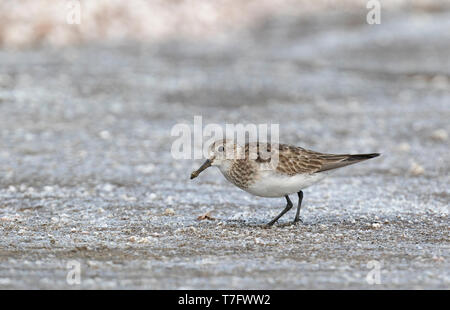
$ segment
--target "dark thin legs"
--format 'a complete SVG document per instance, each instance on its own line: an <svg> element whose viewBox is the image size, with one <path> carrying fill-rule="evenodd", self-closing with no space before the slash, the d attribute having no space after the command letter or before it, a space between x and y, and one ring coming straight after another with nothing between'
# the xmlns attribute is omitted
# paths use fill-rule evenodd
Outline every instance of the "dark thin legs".
<svg viewBox="0 0 450 310"><path fill-rule="evenodd" d="M288 195L285 196L287 203L287 204L284 210L277 216L271 221L267 224L267 226L271 226L276 222L287 212L293 207L293 205ZM301 205L303 197L303 192L301 191L298 192L298 197L299 197L297 210L295 218L293 222L293 223L302 222L302 221L300 218L300 213Z"/></svg>
<svg viewBox="0 0 450 310"><path fill-rule="evenodd" d="M295 218L293 222L294 224L300 221L301 222L303 221L300 218L300 213L301 205L303 197L303 193L304 192L300 191L298 193L298 205L296 214Z"/></svg>
<svg viewBox="0 0 450 310"><path fill-rule="evenodd" d="M267 224L267 226L271 226L280 218L293 207L293 205L289 197L289 196L286 195L285 197L287 201L287 204L284 210L277 216L271 221Z"/></svg>

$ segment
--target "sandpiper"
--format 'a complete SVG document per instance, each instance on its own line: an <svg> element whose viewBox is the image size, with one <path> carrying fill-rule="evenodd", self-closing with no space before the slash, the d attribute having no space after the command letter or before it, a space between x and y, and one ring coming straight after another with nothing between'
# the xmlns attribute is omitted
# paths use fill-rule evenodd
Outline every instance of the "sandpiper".
<svg viewBox="0 0 450 310"><path fill-rule="evenodd" d="M271 226L294 206L288 195L298 193L298 202L297 211L293 223L300 222L300 210L303 197L303 189L325 178L333 170L379 156L379 153L361 154L344 154L340 155L319 153L299 147L283 144L272 144L255 142L242 145L237 144L230 140L223 139L212 143L209 149L209 157L201 167L192 173L190 178L194 179L204 170L211 166L217 166L228 181L247 192L257 196L266 197L285 197L287 204L284 210L266 225Z"/></svg>

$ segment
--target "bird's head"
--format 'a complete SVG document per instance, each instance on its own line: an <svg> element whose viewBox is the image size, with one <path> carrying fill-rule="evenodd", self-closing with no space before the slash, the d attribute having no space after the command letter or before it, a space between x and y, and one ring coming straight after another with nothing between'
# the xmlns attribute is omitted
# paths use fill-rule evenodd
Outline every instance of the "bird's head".
<svg viewBox="0 0 450 310"><path fill-rule="evenodd" d="M211 166L216 166L227 169L235 159L239 159L243 152L243 148L237 144L235 144L233 140L222 139L214 142L209 146L208 153L208 158L197 170L192 173L190 178L193 179L197 177L200 173L206 169Z"/></svg>

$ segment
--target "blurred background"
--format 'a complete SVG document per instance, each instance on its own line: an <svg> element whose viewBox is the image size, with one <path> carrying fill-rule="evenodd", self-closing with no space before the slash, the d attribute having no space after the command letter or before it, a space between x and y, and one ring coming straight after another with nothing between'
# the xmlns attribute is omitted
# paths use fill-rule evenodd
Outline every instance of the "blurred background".
<svg viewBox="0 0 450 310"><path fill-rule="evenodd" d="M450 45L450 0L381 1L381 24L368 25L369 1L260 0L188 1L98 0L92 1L0 0L0 287L13 288L372 288L365 279L369 260L383 261L382 282L384 288L448 288L450 282L448 217L449 193ZM195 114L203 117L203 123L280 124L280 141L329 153L381 152L384 156L337 173L334 177L305 192L304 225L264 230L260 227L283 208L282 200L257 198L237 190L212 169L194 181L189 181L189 173L200 164L192 160L172 160L170 128L179 123L193 124ZM83 278L75 287L66 281L68 259L81 262ZM197 221L197 217L210 211L216 221Z"/></svg>

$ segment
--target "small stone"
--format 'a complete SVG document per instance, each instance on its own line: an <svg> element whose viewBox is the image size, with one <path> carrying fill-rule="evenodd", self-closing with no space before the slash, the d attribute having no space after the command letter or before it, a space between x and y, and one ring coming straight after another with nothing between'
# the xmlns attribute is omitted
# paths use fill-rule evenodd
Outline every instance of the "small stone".
<svg viewBox="0 0 450 310"><path fill-rule="evenodd" d="M197 233L197 229L195 227L191 226L187 228L187 230L195 233L196 231Z"/></svg>
<svg viewBox="0 0 450 310"><path fill-rule="evenodd" d="M167 208L166 210L165 208L164 215L168 216L172 216L176 214L175 213L174 209L170 208Z"/></svg>
<svg viewBox="0 0 450 310"><path fill-rule="evenodd" d="M108 184L105 184L102 188L104 191L109 192L113 191L114 189L114 185L110 184L106 183Z"/></svg>
<svg viewBox="0 0 450 310"><path fill-rule="evenodd" d="M87 264L90 268L97 269L100 267L100 266L99 262L93 261L88 261Z"/></svg>
<svg viewBox="0 0 450 310"><path fill-rule="evenodd" d="M102 130L99 134L99 135L102 139L107 140L111 138L111 134L108 131L104 130L103 132Z"/></svg>
<svg viewBox="0 0 450 310"><path fill-rule="evenodd" d="M425 170L422 166L415 162L414 161L411 165L410 169L410 173L415 176L418 176L424 174Z"/></svg>
<svg viewBox="0 0 450 310"><path fill-rule="evenodd" d="M256 244L260 244L263 245L267 243L263 240L264 239L259 238L255 238L254 240Z"/></svg>
<svg viewBox="0 0 450 310"><path fill-rule="evenodd" d="M154 193L150 193L152 194L148 195L148 200L151 201L157 198L157 195Z"/></svg>
<svg viewBox="0 0 450 310"><path fill-rule="evenodd" d="M405 152L409 152L411 150L411 146L407 142L403 142L399 144L397 148L400 151Z"/></svg>
<svg viewBox="0 0 450 310"><path fill-rule="evenodd" d="M438 141L444 141L448 140L448 133L443 129L439 129L434 131L433 132L431 136L432 139Z"/></svg>
<svg viewBox="0 0 450 310"><path fill-rule="evenodd" d="M18 190L13 186L9 186L8 189L9 192L15 192Z"/></svg>

